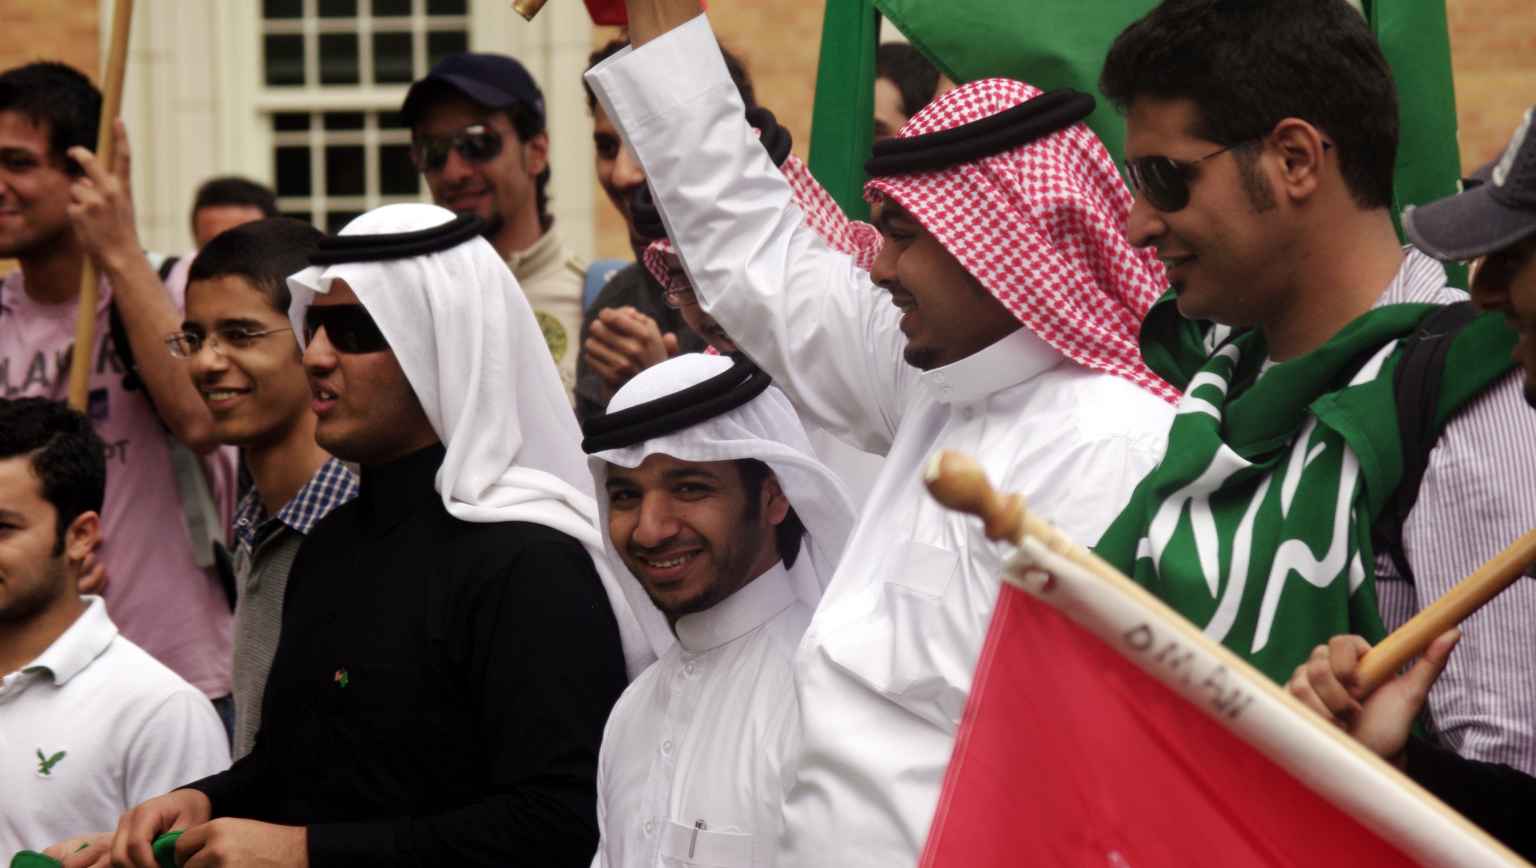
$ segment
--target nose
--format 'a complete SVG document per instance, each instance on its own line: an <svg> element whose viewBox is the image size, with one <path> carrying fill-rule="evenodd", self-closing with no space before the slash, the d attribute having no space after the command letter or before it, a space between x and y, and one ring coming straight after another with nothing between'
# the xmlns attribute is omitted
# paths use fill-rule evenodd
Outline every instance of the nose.
<svg viewBox="0 0 1536 868"><path fill-rule="evenodd" d="M615 187L621 190L627 190L635 188L644 183L646 179L645 174L632 150L627 144L620 147L619 151L614 161L612 176L612 182Z"/></svg>
<svg viewBox="0 0 1536 868"><path fill-rule="evenodd" d="M1158 239L1162 237L1167 228L1161 213L1147 202L1141 194L1135 194L1127 225L1127 239L1135 247L1155 246Z"/></svg>
<svg viewBox="0 0 1536 868"><path fill-rule="evenodd" d="M302 361L307 373L312 377L321 377L335 369L338 361L336 350L330 343L324 327L320 326L308 341L303 354Z"/></svg>
<svg viewBox="0 0 1536 868"><path fill-rule="evenodd" d="M677 535L681 526L672 507L671 499L664 494L652 492L645 495L641 502L638 521L631 538L634 544L647 549L658 548Z"/></svg>
<svg viewBox="0 0 1536 868"><path fill-rule="evenodd" d="M472 175L474 171L473 165L459 153L458 148L449 148L444 164L439 171L440 178L446 183L451 184L462 181Z"/></svg>
<svg viewBox="0 0 1536 868"><path fill-rule="evenodd" d="M872 282L881 287L890 290L899 285L897 279L897 265L899 261L899 252L896 245L891 243L887 240L882 240L879 251L870 269L870 275Z"/></svg>
<svg viewBox="0 0 1536 868"><path fill-rule="evenodd" d="M206 380L229 368L228 361L220 346L216 351L213 343L218 339L210 334L197 351L186 360L190 372L194 378Z"/></svg>

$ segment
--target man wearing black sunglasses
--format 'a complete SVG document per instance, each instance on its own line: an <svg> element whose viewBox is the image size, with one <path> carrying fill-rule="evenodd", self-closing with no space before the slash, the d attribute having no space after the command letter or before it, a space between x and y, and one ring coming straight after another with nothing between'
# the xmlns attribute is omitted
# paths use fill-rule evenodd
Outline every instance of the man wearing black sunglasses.
<svg viewBox="0 0 1536 868"><path fill-rule="evenodd" d="M113 841L113 863L153 868L152 839L171 828L187 830L176 844L179 861L282 865L589 865L596 844L595 769L603 724L626 679L655 658L606 562L589 472L579 450L580 434L528 306L474 221L425 204L395 204L364 214L311 255L313 266L290 276L291 323L303 333L317 444L361 467L359 496L334 510L309 533L295 558L254 750L226 771L144 803L123 817Z"/></svg>
<svg viewBox="0 0 1536 868"><path fill-rule="evenodd" d="M1098 552L1276 680L1286 680L1318 644L1343 631L1376 642L1536 523L1536 452L1536 419L1522 407L1520 382L1507 356L1515 337L1495 316L1450 323L1445 306L1465 299L1434 260L1401 244L1391 220L1399 117L1391 71L1364 17L1343 0L1168 0L1120 34L1107 56L1100 87L1127 115L1126 157L1137 199L1127 229L1132 243L1155 248L1167 267L1173 291L1148 314L1141 333L1142 352L1157 372L1186 391L1163 462L1144 481L1099 544ZM1525 582L1469 619L1462 645L1428 699L1432 725L1445 744L1468 756L1535 770L1536 644L1530 637L1536 588ZM1437 367L1417 362L1445 345L1450 351Z"/></svg>
<svg viewBox="0 0 1536 868"><path fill-rule="evenodd" d="M483 53L464 53L447 56L411 87L400 111L412 131L412 160L429 187L435 203L461 214L472 214L486 221L488 239L510 267L529 300L568 392L574 389L577 350L574 346L581 322L581 287L586 265L568 249L548 210L549 144L542 93L527 70L512 57Z"/></svg>

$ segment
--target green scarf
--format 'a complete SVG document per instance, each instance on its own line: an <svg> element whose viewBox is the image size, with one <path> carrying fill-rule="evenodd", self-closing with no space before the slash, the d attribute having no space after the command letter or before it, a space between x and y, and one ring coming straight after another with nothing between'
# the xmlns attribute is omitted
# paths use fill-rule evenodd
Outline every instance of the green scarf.
<svg viewBox="0 0 1536 868"><path fill-rule="evenodd" d="M1257 330L1227 335L1226 329L1179 318L1170 292L1151 310L1142 330L1143 352L1151 368L1184 391L1162 461L1140 484L1095 548L1100 555L1276 681L1284 681L1315 646L1340 633L1358 633L1374 643L1385 635L1376 602L1371 529L1401 477L1402 459L1393 384L1399 345L1436 306L1406 303L1376 308L1357 318L1321 347L1301 357L1261 370L1268 352ZM1495 315L1479 317L1457 337L1448 355L1436 417L1437 428L1454 411L1510 370L1514 333Z"/></svg>

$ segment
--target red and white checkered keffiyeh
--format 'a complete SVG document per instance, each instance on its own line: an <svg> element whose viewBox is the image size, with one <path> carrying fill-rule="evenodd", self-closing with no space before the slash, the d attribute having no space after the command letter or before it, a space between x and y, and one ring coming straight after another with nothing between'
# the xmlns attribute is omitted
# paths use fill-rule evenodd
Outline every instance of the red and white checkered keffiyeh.
<svg viewBox="0 0 1536 868"><path fill-rule="evenodd" d="M815 179L801 159L791 153L779 168L792 189L794 200L804 213L805 223L832 247L853 257L858 267L866 271L871 268L882 243L878 230L868 223L849 220L833 198ZM664 238L649 243L641 259L649 272L663 287L667 284L669 268L676 260L675 250L669 239Z"/></svg>
<svg viewBox="0 0 1536 868"><path fill-rule="evenodd" d="M1144 364L1137 341L1142 318L1168 285L1162 264L1151 251L1132 247L1124 234L1133 199L1105 147L1083 122L1027 144L950 168L877 178L865 186L866 199L890 198L904 208L1031 331L1077 363L1127 379L1174 403L1179 393ZM996 114L1041 95L1041 90L1012 79L984 79L965 84L943 95L911 118L898 134L905 138L951 129Z"/></svg>

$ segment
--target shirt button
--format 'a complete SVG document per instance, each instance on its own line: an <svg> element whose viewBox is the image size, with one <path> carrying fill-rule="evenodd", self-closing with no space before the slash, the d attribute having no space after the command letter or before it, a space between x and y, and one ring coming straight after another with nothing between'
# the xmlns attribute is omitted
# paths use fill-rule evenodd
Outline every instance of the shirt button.
<svg viewBox="0 0 1536 868"><path fill-rule="evenodd" d="M673 748L673 742L669 739L663 741L661 746L663 754L667 756L671 755Z"/></svg>
<svg viewBox="0 0 1536 868"><path fill-rule="evenodd" d="M652 836L655 831L655 822L651 819L646 819L642 825L643 834L648 837Z"/></svg>
<svg viewBox="0 0 1536 868"><path fill-rule="evenodd" d="M684 666L684 671L686 675L691 677L696 673L697 669L696 665L693 663L689 663Z"/></svg>
<svg viewBox="0 0 1536 868"><path fill-rule="evenodd" d="M961 416L963 420L968 421L973 420L975 413L973 409L968 407L961 410Z"/></svg>

